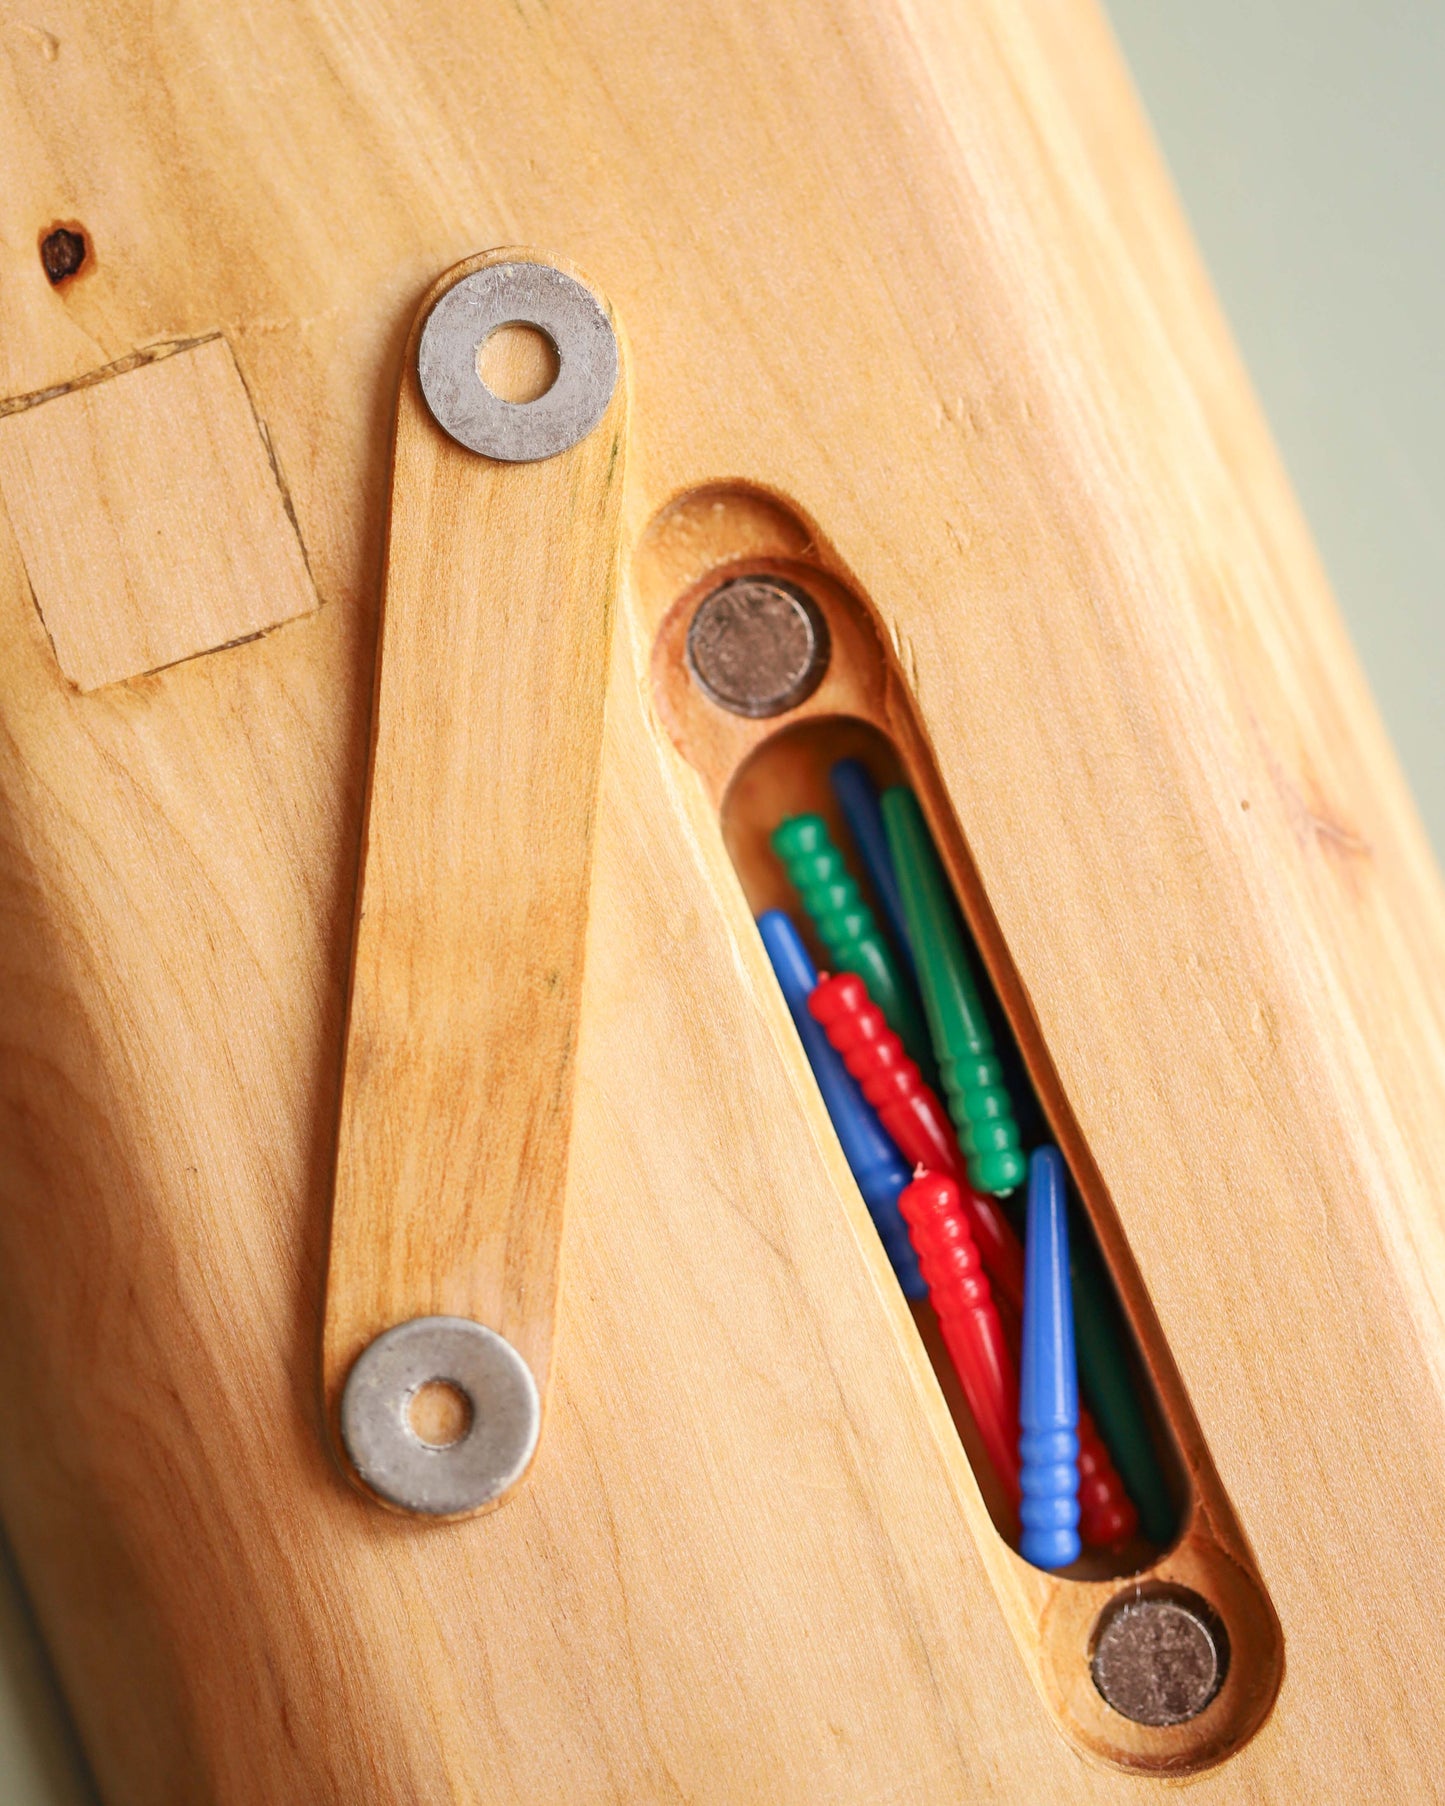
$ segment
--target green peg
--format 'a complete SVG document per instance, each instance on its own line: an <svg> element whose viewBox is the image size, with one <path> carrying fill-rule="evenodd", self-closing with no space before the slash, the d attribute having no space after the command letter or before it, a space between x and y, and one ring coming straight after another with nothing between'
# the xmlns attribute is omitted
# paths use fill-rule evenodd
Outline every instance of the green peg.
<svg viewBox="0 0 1445 1806"><path fill-rule="evenodd" d="M926 1013L945 1093L971 1180L980 1191L1006 1195L1026 1178L1027 1166L989 1025L976 986L952 896L917 799L909 788L895 787L884 792L881 804L891 854L896 868Z"/></svg>
<svg viewBox="0 0 1445 1806"><path fill-rule="evenodd" d="M1163 1548L1173 1540L1177 1514L1133 1384L1122 1315L1090 1227L1074 1235L1071 1265L1075 1313L1075 1340L1079 1382L1097 1427L1131 1498L1139 1509L1141 1530L1150 1541Z"/></svg>
<svg viewBox="0 0 1445 1806"><path fill-rule="evenodd" d="M771 842L819 935L840 969L863 978L872 999L913 1060L926 1072L933 1067L928 1034L910 983L861 894L821 815L803 814L786 818L772 833Z"/></svg>

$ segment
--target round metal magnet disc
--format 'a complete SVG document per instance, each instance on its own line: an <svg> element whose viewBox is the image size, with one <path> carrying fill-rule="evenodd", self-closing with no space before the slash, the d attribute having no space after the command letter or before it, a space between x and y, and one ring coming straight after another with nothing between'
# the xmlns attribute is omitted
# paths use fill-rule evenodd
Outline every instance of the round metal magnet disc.
<svg viewBox="0 0 1445 1806"><path fill-rule="evenodd" d="M611 398L620 369L615 331L598 301L579 281L550 265L520 262L492 265L464 278L440 297L425 322L418 349L418 371L423 394L434 417L447 433L470 450L501 461L524 462L548 458L576 444L597 425ZM525 323L545 333L556 348L560 365L555 382L543 395L527 403L506 402L485 386L477 370L478 349L500 326Z"/></svg>
<svg viewBox="0 0 1445 1806"><path fill-rule="evenodd" d="M500 1496L521 1478L535 1449L540 1431L540 1401L535 1381L521 1355L501 1336L468 1318L433 1316L407 1321L379 1335L360 1356L348 1376L341 1402L341 1431L346 1450L361 1479L380 1497L408 1511L443 1516L475 1511ZM418 1389L436 1381L452 1386L467 1399L471 1422L459 1440L443 1448L427 1443L412 1429L408 1409Z"/></svg>
<svg viewBox="0 0 1445 1806"><path fill-rule="evenodd" d="M1199 1715L1218 1693L1228 1667L1228 1648L1222 1627L1203 1601L1181 1591L1168 1594L1117 1599L1102 1613L1091 1660L1091 1675L1100 1694L1113 1709L1137 1724L1158 1727L1185 1723Z"/></svg>
<svg viewBox="0 0 1445 1806"><path fill-rule="evenodd" d="M708 595L698 607L687 630L686 657L691 675L710 700L730 712L752 718L766 718L794 708L814 692L826 673L831 651L827 623L815 602L798 586L770 575L733 578Z"/></svg>

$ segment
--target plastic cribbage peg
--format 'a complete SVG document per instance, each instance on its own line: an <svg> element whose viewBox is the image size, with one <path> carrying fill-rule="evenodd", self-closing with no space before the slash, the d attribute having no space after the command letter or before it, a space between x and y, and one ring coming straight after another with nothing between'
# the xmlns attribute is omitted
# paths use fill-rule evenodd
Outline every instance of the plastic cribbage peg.
<svg viewBox="0 0 1445 1806"><path fill-rule="evenodd" d="M914 792L899 785L884 792L881 807L906 912L924 1003L945 1093L967 1162L970 1179L981 1191L1008 1193L1023 1181L1027 1170L1012 1107L973 974L950 890Z"/></svg>
<svg viewBox="0 0 1445 1806"><path fill-rule="evenodd" d="M912 969L914 958L897 877L882 816L878 790L867 767L858 759L846 758L834 763L829 773L830 784L894 940Z"/></svg>
<svg viewBox="0 0 1445 1806"><path fill-rule="evenodd" d="M1081 1234L1073 1239L1072 1272L1078 1369L1082 1390L1117 1469L1137 1506L1144 1535L1162 1547L1173 1539L1177 1516L1133 1379L1124 1327L1113 1289L1092 1238Z"/></svg>
<svg viewBox="0 0 1445 1806"><path fill-rule="evenodd" d="M993 1288L1006 1335L1016 1338L1023 1297L1024 1254L1017 1235L994 1199L967 1184L963 1159L945 1110L921 1077L856 975L842 974L820 980L808 1005L908 1163L958 1179L961 1204ZM1131 1540L1139 1525L1139 1514L1092 1419L1082 1407L1079 1416L1081 1535L1089 1547L1117 1548ZM1139 1418L1128 1399L1130 1433L1137 1433Z"/></svg>
<svg viewBox="0 0 1445 1806"><path fill-rule="evenodd" d="M788 914L773 909L757 917L757 925L842 1149L905 1296L916 1301L928 1295L898 1204L899 1195L909 1180L908 1170L858 1086L808 1010L808 1001L818 977L798 931Z"/></svg>
<svg viewBox="0 0 1445 1806"><path fill-rule="evenodd" d="M1081 1553L1079 1489L1078 1390L1075 1366L1064 1163L1056 1148L1047 1147L1034 1151L1029 1168L1019 1439L1021 1554L1037 1567L1051 1570L1069 1566Z"/></svg>
<svg viewBox="0 0 1445 1806"><path fill-rule="evenodd" d="M1091 1548L1121 1549L1133 1539L1140 1526L1140 1514L1115 1467L1092 1419L1081 1403L1078 1417L1080 1534L1084 1545Z"/></svg>
<svg viewBox="0 0 1445 1806"><path fill-rule="evenodd" d="M867 982L870 994L917 1063L931 1062L929 1036L909 974L902 970L820 815L804 814L786 818L773 832L770 842L823 942L841 969L858 974Z"/></svg>
<svg viewBox="0 0 1445 1806"><path fill-rule="evenodd" d="M967 1180L965 1163L948 1114L869 995L864 981L855 974L841 974L822 979L809 1002L810 1011L823 1028L909 1165ZM993 1286L1015 1317L1022 1308L1023 1252L1017 1236L994 1200L965 1183L961 1188L963 1208Z"/></svg>
<svg viewBox="0 0 1445 1806"><path fill-rule="evenodd" d="M952 1176L923 1172L902 1192L899 1202L948 1349L989 1459L1014 1505L1020 1500L1018 1391L1017 1370L961 1200L960 1187Z"/></svg>

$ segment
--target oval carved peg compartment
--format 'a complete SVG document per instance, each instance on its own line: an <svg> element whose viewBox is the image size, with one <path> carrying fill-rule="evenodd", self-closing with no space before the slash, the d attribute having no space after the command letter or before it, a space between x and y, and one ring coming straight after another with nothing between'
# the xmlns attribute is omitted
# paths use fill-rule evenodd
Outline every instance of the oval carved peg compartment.
<svg viewBox="0 0 1445 1806"><path fill-rule="evenodd" d="M653 704L677 750L703 783L752 914L784 908L805 920L769 836L787 816L821 814L839 848L850 844L828 776L838 759L858 760L880 788L904 782L917 794L971 938L1025 1142L1054 1141L1065 1155L1075 1201L1075 1265L1095 1262L1122 1329L1140 1420L1168 1501L1124 1548L1091 1550L1061 1574L1033 1568L1016 1553L1017 1520L988 1463L928 1302L913 1304L916 1361L932 1365L958 1430L956 1453L974 1480L959 1493L1021 1653L1060 1729L1088 1755L1136 1772L1178 1776L1213 1766L1243 1746L1267 1718L1283 1677L1283 1635L1241 1526L1234 1515L1129 1250L1120 1215L1083 1137L1038 1026L1026 982L1006 946L938 771L907 680L875 617L820 535L786 504L743 485L707 487L679 498L651 523L633 556L633 594L652 647ZM711 633L751 583L770 586L769 604L752 597L752 644L730 662ZM862 1254L892 1274L861 1201L850 1198Z"/></svg>

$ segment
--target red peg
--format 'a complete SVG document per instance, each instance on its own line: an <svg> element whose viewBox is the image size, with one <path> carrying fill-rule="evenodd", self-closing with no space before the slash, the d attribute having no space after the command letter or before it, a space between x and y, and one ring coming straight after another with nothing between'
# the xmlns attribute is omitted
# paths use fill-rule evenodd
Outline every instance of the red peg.
<svg viewBox="0 0 1445 1806"><path fill-rule="evenodd" d="M989 1276L1009 1317L1016 1320L1022 1309L1023 1253L1019 1239L994 1199L976 1192L967 1181L965 1162L948 1114L870 997L864 981L852 973L823 977L809 998L809 1008L908 1163L958 1180L962 1207Z"/></svg>
<svg viewBox="0 0 1445 1806"><path fill-rule="evenodd" d="M1079 1445L1078 1464L1079 1471L1080 1535L1085 1547L1118 1549L1131 1541L1140 1526L1138 1512L1111 1460L1097 1429L1087 1411L1081 1408L1077 1428Z"/></svg>
<svg viewBox="0 0 1445 1806"><path fill-rule="evenodd" d="M922 1173L903 1191L898 1200L947 1346L989 1458L1014 1505L1019 1501L1017 1371L962 1203L959 1183L947 1175Z"/></svg>

